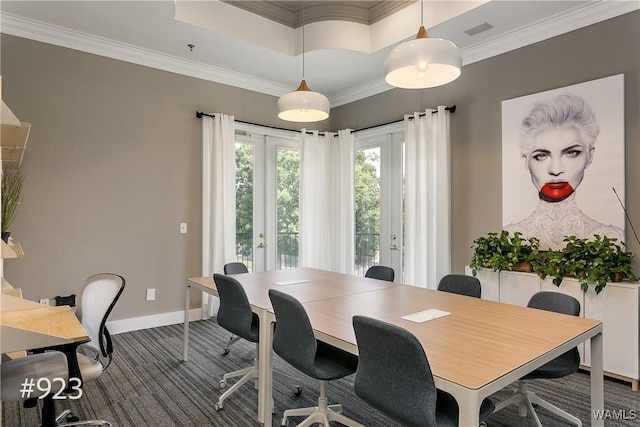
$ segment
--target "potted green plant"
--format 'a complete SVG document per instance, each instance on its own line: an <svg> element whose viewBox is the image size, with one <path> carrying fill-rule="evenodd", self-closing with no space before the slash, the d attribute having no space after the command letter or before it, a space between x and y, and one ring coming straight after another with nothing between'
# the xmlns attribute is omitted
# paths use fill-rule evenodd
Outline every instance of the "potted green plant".
<svg viewBox="0 0 640 427"><path fill-rule="evenodd" d="M600 293L609 282L615 282L627 279L634 281L639 280L632 270L632 262L634 255L630 252L625 251L624 244L620 245L616 243L617 239L604 236L595 235L592 240L582 239L571 236L565 238L566 245L562 252L563 268L562 275L579 279L582 290L587 292L589 284L595 284L595 293Z"/></svg>
<svg viewBox="0 0 640 427"><path fill-rule="evenodd" d="M21 167L12 169L8 168L2 170L1 191L0 230L2 239L8 244L9 234L8 229L14 219L21 201L25 175Z"/></svg>
<svg viewBox="0 0 640 427"><path fill-rule="evenodd" d="M508 270L529 272L534 271L535 266L539 249L539 240L535 238L525 239L521 234L517 232L512 235L508 232L503 230L499 233L495 232L491 232L484 236L475 239L472 247L474 251L470 264L473 274L476 274L478 269L483 268L490 268L496 271Z"/></svg>
<svg viewBox="0 0 640 427"><path fill-rule="evenodd" d="M566 265L564 261L563 252L559 251L548 250L546 251L539 251L537 257L536 261L534 264L534 271L543 279L549 276L553 278L553 282L556 286L560 286L564 277L566 276Z"/></svg>

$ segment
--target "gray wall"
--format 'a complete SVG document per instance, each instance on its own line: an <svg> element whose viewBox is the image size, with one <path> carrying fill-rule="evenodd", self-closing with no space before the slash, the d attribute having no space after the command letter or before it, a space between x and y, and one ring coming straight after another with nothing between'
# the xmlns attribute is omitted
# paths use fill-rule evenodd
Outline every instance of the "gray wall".
<svg viewBox="0 0 640 427"><path fill-rule="evenodd" d="M443 105L456 104L458 108L451 118L452 148L452 263L454 272L462 272L472 256L471 244L476 237L491 231L499 231L502 225L501 172L501 101L521 96L618 74L624 74L625 88L626 178L626 206L632 222L640 233L640 106L640 11L628 14L486 60L465 66L459 79L446 86L419 91L397 89L333 109L332 113L332 129L361 128L402 118L403 114ZM627 243L635 255L634 271L640 275L640 246L627 222Z"/></svg>
<svg viewBox="0 0 640 427"><path fill-rule="evenodd" d="M201 206L200 121L195 118L195 110L233 114L237 120L291 128L276 118L276 97L190 78L11 36L1 36L3 99L20 119L33 123L24 161L28 174L23 203L11 230L26 251L26 258L4 261L5 277L15 286L23 288L25 298L38 299L77 292L88 274L112 270L127 277L128 290L111 317L115 320L182 310L184 277L201 275ZM320 130L356 129L402 118L403 114L443 104L459 106L452 119L453 189L453 268L460 273L470 257L473 238L501 227L501 100L624 72L627 150L627 208L636 227L640 227L640 170L635 166L640 159L639 128L640 12L633 13L465 67L461 78L446 87L417 91L395 89L333 110L330 123L321 123ZM145 288L157 288L157 301L144 302ZM632 252L640 255L640 246L627 230ZM179 222L189 223L189 234L178 233ZM636 260L636 271L640 271L640 261Z"/></svg>

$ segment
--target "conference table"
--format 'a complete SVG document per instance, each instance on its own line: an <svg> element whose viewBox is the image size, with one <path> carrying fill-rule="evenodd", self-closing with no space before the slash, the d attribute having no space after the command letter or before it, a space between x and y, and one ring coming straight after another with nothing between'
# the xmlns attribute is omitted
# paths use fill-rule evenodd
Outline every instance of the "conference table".
<svg viewBox="0 0 640 427"><path fill-rule="evenodd" d="M271 426L272 342L274 316L268 296L268 289L277 289L296 297L306 309L318 339L357 354L357 345L352 325L353 315L367 315L402 327L413 333L423 345L432 369L436 386L454 396L459 404L461 426L479 426L479 408L482 400L589 338L591 345L591 410L604 409L604 392L602 338L602 325L600 321L561 314L421 288L308 268L295 269L233 275L243 286L253 310L260 318L258 420L267 426ZM187 306L191 287L217 294L211 277L187 279ZM188 357L188 320L185 315L184 360ZM426 320L415 322L401 317L423 312ZM592 416L591 426L603 426L603 420Z"/></svg>

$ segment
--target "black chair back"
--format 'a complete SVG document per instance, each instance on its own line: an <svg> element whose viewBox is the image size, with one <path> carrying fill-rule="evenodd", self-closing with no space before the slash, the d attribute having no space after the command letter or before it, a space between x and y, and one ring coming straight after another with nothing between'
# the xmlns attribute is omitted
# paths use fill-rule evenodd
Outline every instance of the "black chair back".
<svg viewBox="0 0 640 427"><path fill-rule="evenodd" d="M354 385L356 394L365 401L404 425L413 426L436 426L436 406L437 392L427 357L421 345L412 333L402 328L369 317L357 315L352 318L359 352L359 361Z"/></svg>
<svg viewBox="0 0 640 427"><path fill-rule="evenodd" d="M438 285L437 290L452 293L479 298L481 297L481 283L476 277L458 274L449 274L442 277Z"/></svg>
<svg viewBox="0 0 640 427"><path fill-rule="evenodd" d="M580 312L580 302L571 296L557 292L545 291L535 293L528 302L527 307L539 309L575 316L579 316ZM525 378L560 378L571 374L577 371L580 365L580 356L577 346L523 377Z"/></svg>
<svg viewBox="0 0 640 427"><path fill-rule="evenodd" d="M317 378L315 362L318 343L313 333L313 329L305 309L297 299L287 294L277 290L271 289L269 293L276 319L276 324L273 342L273 349L277 354L297 369L313 378Z"/></svg>
<svg viewBox="0 0 640 427"><path fill-rule="evenodd" d="M373 266L369 268L365 274L365 277L388 281L393 282L394 280L395 274L394 270L390 267L385 266L381 266Z"/></svg>
<svg viewBox="0 0 640 427"><path fill-rule="evenodd" d="M246 265L240 262L232 262L224 265L223 270L224 270L224 274L228 275L230 274L234 274L249 273L248 269Z"/></svg>
<svg viewBox="0 0 640 427"><path fill-rule="evenodd" d="M219 325L233 334L237 335L251 342L258 342L259 338L259 323L258 316L252 312L247 296L241 285L237 280L230 276L219 274L214 274L213 277L218 293L220 300L220 306L217 316L217 321Z"/></svg>

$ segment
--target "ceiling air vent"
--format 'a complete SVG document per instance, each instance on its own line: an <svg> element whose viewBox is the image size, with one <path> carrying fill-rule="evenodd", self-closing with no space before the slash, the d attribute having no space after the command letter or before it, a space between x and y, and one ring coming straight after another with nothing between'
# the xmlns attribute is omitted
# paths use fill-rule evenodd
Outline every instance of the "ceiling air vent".
<svg viewBox="0 0 640 427"><path fill-rule="evenodd" d="M494 28L491 24L485 22L481 24L466 30L464 32L470 36L474 36L480 33L488 30Z"/></svg>

